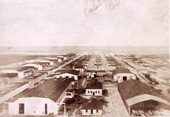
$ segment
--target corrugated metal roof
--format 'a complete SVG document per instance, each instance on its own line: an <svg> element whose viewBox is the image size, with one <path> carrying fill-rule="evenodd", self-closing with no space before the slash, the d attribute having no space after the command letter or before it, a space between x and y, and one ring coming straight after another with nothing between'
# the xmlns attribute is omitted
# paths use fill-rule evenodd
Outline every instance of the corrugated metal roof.
<svg viewBox="0 0 170 117"><path fill-rule="evenodd" d="M69 69L61 71L58 75L66 73L69 73L75 75L79 75L80 71L75 70L71 69Z"/></svg>
<svg viewBox="0 0 170 117"><path fill-rule="evenodd" d="M117 68L113 71L113 75L115 75L121 73L131 73L128 69L124 68Z"/></svg>
<svg viewBox="0 0 170 117"><path fill-rule="evenodd" d="M86 85L86 89L102 89L103 87L101 82L96 81L92 81Z"/></svg>
<svg viewBox="0 0 170 117"><path fill-rule="evenodd" d="M16 96L17 98L24 97L41 97L48 98L54 101L58 101L57 100L60 96L62 93L73 80L74 79L69 79L64 78L60 79L57 79L57 81L54 81L54 79L49 79L44 81L44 83L43 83L37 87L30 89L28 89L24 91Z"/></svg>
<svg viewBox="0 0 170 117"><path fill-rule="evenodd" d="M102 100L93 99L89 102L87 102L83 105L82 109L102 109L103 108L103 104Z"/></svg>
<svg viewBox="0 0 170 117"><path fill-rule="evenodd" d="M139 81L140 80L128 80L126 81L125 81L121 83L118 84L118 88L120 93L122 96L123 100L126 100L142 94L148 94L156 96L158 96L158 92L152 87L149 86L144 83Z"/></svg>

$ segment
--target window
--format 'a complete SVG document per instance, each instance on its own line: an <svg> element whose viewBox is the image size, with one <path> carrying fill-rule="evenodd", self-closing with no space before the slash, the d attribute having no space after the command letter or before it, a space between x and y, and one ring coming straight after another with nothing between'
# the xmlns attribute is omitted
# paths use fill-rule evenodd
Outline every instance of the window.
<svg viewBox="0 0 170 117"><path fill-rule="evenodd" d="M24 103L19 103L19 114L24 114Z"/></svg>
<svg viewBox="0 0 170 117"><path fill-rule="evenodd" d="M97 91L94 92L97 93Z"/></svg>
<svg viewBox="0 0 170 117"><path fill-rule="evenodd" d="M100 92L101 91L98 91L98 95Z"/></svg>

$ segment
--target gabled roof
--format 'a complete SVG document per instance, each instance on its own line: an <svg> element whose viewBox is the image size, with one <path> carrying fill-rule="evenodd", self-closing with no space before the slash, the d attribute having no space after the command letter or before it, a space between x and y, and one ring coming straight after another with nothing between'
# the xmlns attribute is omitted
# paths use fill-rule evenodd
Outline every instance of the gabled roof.
<svg viewBox="0 0 170 117"><path fill-rule="evenodd" d="M152 87L149 86L144 83L139 81L140 80L128 80L123 82L119 84L118 83L118 87L120 94L121 94L123 99L126 100L142 94L147 94L155 96L158 96L158 92Z"/></svg>
<svg viewBox="0 0 170 117"><path fill-rule="evenodd" d="M55 102L56 102L58 98L59 98L62 93L73 80L74 79L69 78L69 79L60 78L62 79L57 79L57 81L54 81L54 79L50 79L43 81L45 82L36 87L31 89L27 89L25 90L21 93L16 96L16 98L25 97L39 97L48 98L54 101Z"/></svg>
<svg viewBox="0 0 170 117"><path fill-rule="evenodd" d="M102 89L103 87L101 82L96 81L92 81L86 85L86 89Z"/></svg>
<svg viewBox="0 0 170 117"><path fill-rule="evenodd" d="M86 103L85 102L82 108L83 109L102 109L103 107L103 102L101 100L93 99L92 100Z"/></svg>
<svg viewBox="0 0 170 117"><path fill-rule="evenodd" d="M131 73L128 69L124 68L115 68L117 69L113 70L113 75L115 75L121 73Z"/></svg>

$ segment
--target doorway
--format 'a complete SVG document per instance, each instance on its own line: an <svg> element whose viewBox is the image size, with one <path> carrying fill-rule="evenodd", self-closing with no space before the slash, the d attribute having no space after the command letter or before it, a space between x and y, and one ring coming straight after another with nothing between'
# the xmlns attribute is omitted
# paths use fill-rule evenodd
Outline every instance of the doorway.
<svg viewBox="0 0 170 117"><path fill-rule="evenodd" d="M45 114L46 116L48 112L47 111L47 104L45 104Z"/></svg>
<svg viewBox="0 0 170 117"><path fill-rule="evenodd" d="M127 76L123 76L123 81L126 81L127 80Z"/></svg>
<svg viewBox="0 0 170 117"><path fill-rule="evenodd" d="M24 114L24 103L19 103L19 114Z"/></svg>

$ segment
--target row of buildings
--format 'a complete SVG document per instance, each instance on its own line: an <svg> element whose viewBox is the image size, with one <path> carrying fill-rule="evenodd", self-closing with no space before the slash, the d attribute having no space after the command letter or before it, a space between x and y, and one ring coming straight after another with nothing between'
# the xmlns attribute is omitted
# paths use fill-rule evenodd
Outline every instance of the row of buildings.
<svg viewBox="0 0 170 117"><path fill-rule="evenodd" d="M33 74L35 70L36 72L37 70L40 71L45 70L45 67L48 66L54 66L56 63L61 62L64 60L68 59L67 58L66 56L58 56L56 57L46 57L38 59L29 60L25 61L20 65L16 67L13 67L0 70L0 78L24 78Z"/></svg>

